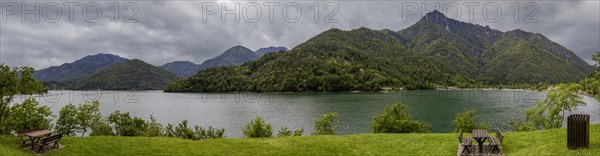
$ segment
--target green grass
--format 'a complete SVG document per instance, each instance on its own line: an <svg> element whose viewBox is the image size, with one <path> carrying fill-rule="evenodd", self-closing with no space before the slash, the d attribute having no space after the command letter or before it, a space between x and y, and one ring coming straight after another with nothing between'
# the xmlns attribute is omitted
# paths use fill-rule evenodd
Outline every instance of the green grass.
<svg viewBox="0 0 600 156"><path fill-rule="evenodd" d="M65 137L60 143L66 147L46 154L48 155L88 155L92 154L99 155L222 155L401 155L457 155L457 133L432 133L430 134L363 134L340 136L312 136L277 138L259 139L251 139L231 138L196 141L174 138L124 137ZM543 131L506 133L503 148L506 155L585 155L600 154L600 124L591 125L590 144L590 149L570 150L566 148L566 129L548 130ZM0 155L32 155L33 153L18 148L20 142L16 136L0 136Z"/></svg>

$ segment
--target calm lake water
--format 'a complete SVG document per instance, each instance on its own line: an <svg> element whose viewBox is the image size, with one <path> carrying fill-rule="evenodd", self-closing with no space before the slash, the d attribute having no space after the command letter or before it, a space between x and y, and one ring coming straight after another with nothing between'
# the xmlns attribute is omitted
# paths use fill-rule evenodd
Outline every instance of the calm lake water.
<svg viewBox="0 0 600 156"><path fill-rule="evenodd" d="M370 121L373 116L382 112L385 105L402 102L410 106L410 111L414 118L430 123L432 132L448 132L453 130L452 121L457 113L476 108L480 121L488 123L495 129L507 129L505 122L511 119L523 119L524 109L534 105L545 97L545 93L516 90L437 90L409 91L390 93L352 93L348 92L342 93L230 93L218 94L196 93L165 93L157 91L80 91L59 90L50 92L46 95L36 97L41 105L48 105L57 117L62 107L71 102L75 104L93 100L99 99L101 112L106 117L117 109L148 120L152 113L162 124L171 123L175 125L183 120L189 120L189 125L211 126L225 129L225 137L243 137L241 127L256 116L261 116L273 126L275 135L282 126L290 129L305 128L304 136L310 134L313 130L313 119L327 112L338 112L337 133L342 135L347 134L366 133L370 132ZM600 105L593 97L583 97L588 106L578 108L574 113L580 113L591 114L591 123L599 123ZM24 98L20 97L14 100L19 103Z"/></svg>

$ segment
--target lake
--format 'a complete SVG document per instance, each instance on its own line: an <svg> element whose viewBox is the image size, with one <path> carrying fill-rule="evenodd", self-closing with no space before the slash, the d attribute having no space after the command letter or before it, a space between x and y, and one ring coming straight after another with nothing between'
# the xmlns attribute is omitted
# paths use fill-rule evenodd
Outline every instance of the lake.
<svg viewBox="0 0 600 156"><path fill-rule="evenodd" d="M243 137L241 127L256 116L260 116L273 126L275 136L281 127L286 127L290 129L305 128L304 135L309 135L313 130L313 119L327 112L338 112L337 133L342 135L349 134L366 133L370 132L370 122L373 116L382 112L385 105L389 105L395 102L402 102L409 105L413 117L431 124L430 132L449 132L453 130L452 121L457 113L476 108L479 121L488 123L495 129L509 129L504 123L511 119L523 119L525 109L534 105L545 97L545 93L520 90L424 90L384 93L362 92L320 93L197 93L164 93L160 91L84 91L54 90L45 95L36 97L41 105L48 105L57 117L61 108L70 102L77 104L85 101L100 100L100 109L105 118L117 109L145 119L153 115L164 125L171 123L175 125L183 120L189 120L189 125L210 126L220 128L225 128L225 137ZM580 113L591 114L591 123L599 123L600 105L593 97L584 96L583 100L588 104L584 107L579 107L574 113ZM16 97L15 102L22 102L24 97Z"/></svg>

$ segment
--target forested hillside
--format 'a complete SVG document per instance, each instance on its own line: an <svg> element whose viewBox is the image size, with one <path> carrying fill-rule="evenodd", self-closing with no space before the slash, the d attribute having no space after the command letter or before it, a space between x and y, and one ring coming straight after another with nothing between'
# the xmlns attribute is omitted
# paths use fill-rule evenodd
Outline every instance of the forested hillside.
<svg viewBox="0 0 600 156"><path fill-rule="evenodd" d="M178 79L178 77L170 72L146 63L138 59L134 59L129 61L113 65L105 68L88 77L79 80L72 84L72 89L82 90L83 89L93 89L116 90L159 90L169 83Z"/></svg>
<svg viewBox="0 0 600 156"><path fill-rule="evenodd" d="M487 85L510 84L525 84L575 82L580 80L594 69L567 49L549 40L542 35L518 30L503 32L486 27L462 22L447 18L441 13L435 11L429 13L414 25L404 30L396 32L388 30L373 30L362 28L346 31L335 29L328 30L310 39L287 52L268 54L255 61L248 62L242 65L209 69L189 78L169 84L164 90L168 92L208 92L253 91L263 92L282 91L349 91L353 90L372 91L392 88L415 89L426 89L438 86L450 86L462 84L483 84Z"/></svg>

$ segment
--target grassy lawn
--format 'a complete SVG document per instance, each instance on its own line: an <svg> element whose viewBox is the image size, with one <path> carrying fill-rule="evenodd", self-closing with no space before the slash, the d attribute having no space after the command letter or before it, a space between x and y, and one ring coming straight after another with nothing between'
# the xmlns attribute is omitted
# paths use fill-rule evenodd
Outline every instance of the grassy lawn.
<svg viewBox="0 0 600 156"><path fill-rule="evenodd" d="M60 143L66 147L49 153L45 155L88 155L92 154L103 155L228 155L363 155L457 155L457 133L432 133L430 134L363 134L340 136L312 136L277 138L261 139L251 139L231 138L197 141L172 138L126 137L65 137ZM566 129L526 132L505 133L505 138L503 146L505 154L510 155L585 155L600 154L600 123L591 126L590 149L574 150L568 150L566 146ZM33 153L18 148L20 143L16 136L0 136L0 155L32 155Z"/></svg>

